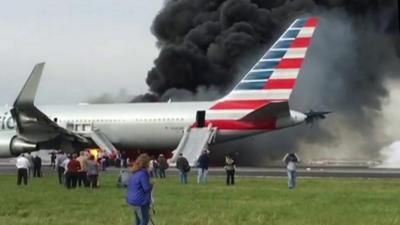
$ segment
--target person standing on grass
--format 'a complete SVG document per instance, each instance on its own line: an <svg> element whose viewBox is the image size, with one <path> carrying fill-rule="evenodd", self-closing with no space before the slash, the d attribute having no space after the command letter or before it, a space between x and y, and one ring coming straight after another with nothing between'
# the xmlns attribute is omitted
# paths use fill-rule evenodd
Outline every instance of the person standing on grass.
<svg viewBox="0 0 400 225"><path fill-rule="evenodd" d="M225 158L225 167L224 167L226 171L227 176L226 180L226 184L229 185L234 185L235 183L234 179L236 166L236 163L231 154L228 154Z"/></svg>
<svg viewBox="0 0 400 225"><path fill-rule="evenodd" d="M298 162L300 161L298 156L294 153L288 153L284 156L283 160L285 163L287 167L288 181L288 185L289 189L292 189L296 187L296 183L297 175L296 173L297 167Z"/></svg>
<svg viewBox="0 0 400 225"><path fill-rule="evenodd" d="M97 188L97 184L99 171L99 166L93 155L92 154L89 158L89 159L87 162L87 168L88 184L88 188L89 186L92 188Z"/></svg>
<svg viewBox="0 0 400 225"><path fill-rule="evenodd" d="M151 192L152 194L153 185L150 179L149 169L150 157L146 154L141 154L134 163L133 168L133 175L129 178L127 196L126 198L129 205L133 206L134 210L134 214L136 222L136 225L148 225L150 218L150 206L152 203L152 199Z"/></svg>
<svg viewBox="0 0 400 225"><path fill-rule="evenodd" d="M153 159L154 161L154 156L150 156L150 160L151 158L149 165L149 169L150 177L153 178L154 178L155 173L154 173L155 171L154 170Z"/></svg>
<svg viewBox="0 0 400 225"><path fill-rule="evenodd" d="M71 184L71 178L69 177L68 168L69 163L72 159L72 155L70 154L68 154L66 158L62 163L62 165L64 168L64 181L65 187L69 189Z"/></svg>
<svg viewBox="0 0 400 225"><path fill-rule="evenodd" d="M176 166L179 171L180 175L180 180L182 184L187 184L187 175L190 171L190 166L188 160L184 157L182 153L179 153L179 156L176 163Z"/></svg>
<svg viewBox="0 0 400 225"><path fill-rule="evenodd" d="M208 174L209 162L210 161L209 157L208 150L204 150L200 156L197 162L198 168L198 180L197 178L198 183L207 183L208 177L207 178Z"/></svg>
<svg viewBox="0 0 400 225"><path fill-rule="evenodd" d="M106 154L103 154L100 159L101 159L101 165L102 171L106 171L108 160L108 156L107 158Z"/></svg>
<svg viewBox="0 0 400 225"><path fill-rule="evenodd" d="M159 174L160 178L166 178L166 176L165 172L168 168L169 166L167 161L164 155L162 154L160 154L157 161L158 161L159 169Z"/></svg>
<svg viewBox="0 0 400 225"><path fill-rule="evenodd" d="M67 166L66 177L67 188L69 189L72 188L76 188L77 184L78 175L78 171L81 169L79 161L77 159L77 154L75 153L73 153L71 158Z"/></svg>
<svg viewBox="0 0 400 225"><path fill-rule="evenodd" d="M56 167L56 153L57 152L54 151L50 152L51 158L50 156L51 161L50 168L54 170Z"/></svg>
<svg viewBox="0 0 400 225"><path fill-rule="evenodd" d="M123 168L127 168L128 164L128 162L127 164L128 156L126 152L127 151L122 151L121 156L121 160L122 166Z"/></svg>
<svg viewBox="0 0 400 225"><path fill-rule="evenodd" d="M160 174L159 171L159 165L157 161L154 156L152 156L150 162L150 176L153 173L154 178L158 178Z"/></svg>
<svg viewBox="0 0 400 225"><path fill-rule="evenodd" d="M120 174L117 181L117 187L122 188L124 188L128 187L129 177L130 179L131 173L126 169L122 169L120 172Z"/></svg>
<svg viewBox="0 0 400 225"><path fill-rule="evenodd" d="M32 157L31 153L27 153L25 156L28 160L29 164L29 167L28 172L30 178L33 174L33 155Z"/></svg>
<svg viewBox="0 0 400 225"><path fill-rule="evenodd" d="M27 158L22 154L17 158L16 164L17 170L17 185L21 185L21 182L23 178L24 185L27 185L28 183L28 176L29 162Z"/></svg>
<svg viewBox="0 0 400 225"><path fill-rule="evenodd" d="M80 155L77 159L78 160L80 164L80 168L81 168L78 172L78 186L81 187L81 186L88 187L87 172L87 167L88 161L84 151L82 151L81 150Z"/></svg>
<svg viewBox="0 0 400 225"><path fill-rule="evenodd" d="M63 163L67 158L65 154L64 153L60 153L57 157L56 163L57 171L58 176L59 184L65 184L65 179L64 174L66 165L63 165Z"/></svg>
<svg viewBox="0 0 400 225"><path fill-rule="evenodd" d="M41 170L42 162L41 158L37 155L33 158L33 177L41 177Z"/></svg>

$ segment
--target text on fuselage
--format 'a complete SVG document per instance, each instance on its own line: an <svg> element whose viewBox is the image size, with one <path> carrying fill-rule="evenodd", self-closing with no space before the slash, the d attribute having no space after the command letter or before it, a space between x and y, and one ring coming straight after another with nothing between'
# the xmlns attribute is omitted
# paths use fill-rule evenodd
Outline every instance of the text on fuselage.
<svg viewBox="0 0 400 225"><path fill-rule="evenodd" d="M13 119L10 113L8 112L3 113L5 114L0 115L0 130L11 130L15 128L15 124Z"/></svg>

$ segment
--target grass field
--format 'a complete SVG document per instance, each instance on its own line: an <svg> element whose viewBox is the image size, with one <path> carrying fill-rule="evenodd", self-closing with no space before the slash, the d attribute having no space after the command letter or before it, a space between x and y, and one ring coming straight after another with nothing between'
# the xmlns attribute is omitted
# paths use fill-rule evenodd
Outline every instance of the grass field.
<svg viewBox="0 0 400 225"><path fill-rule="evenodd" d="M287 190L285 178L238 178L237 186L229 187L225 186L222 177L211 177L209 184L205 185L194 184L192 177L191 184L184 186L179 184L176 177L171 177L165 180L156 180L156 213L154 220L156 225L278 225L282 224L289 225L363 225L380 224L385 225L400 224L400 180L378 179L362 179L300 178L297 190ZM116 177L109 175L101 177L102 187L97 190L84 189L68 190L57 184L55 176L49 176L32 181L28 187L16 186L15 175L0 175L0 225L11 225L32 224L37 225L62 225L66 224L77 225L85 224L106 225L133 224L132 210L125 202L125 189L116 189L115 184Z"/></svg>

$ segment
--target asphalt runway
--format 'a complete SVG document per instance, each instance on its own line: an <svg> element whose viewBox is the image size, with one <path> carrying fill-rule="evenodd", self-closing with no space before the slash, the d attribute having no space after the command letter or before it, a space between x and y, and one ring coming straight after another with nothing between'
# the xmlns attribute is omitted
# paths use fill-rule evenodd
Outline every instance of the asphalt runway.
<svg viewBox="0 0 400 225"><path fill-rule="evenodd" d="M304 177L341 177L364 178L400 178L400 169L369 168L365 167L302 167L298 169L298 175ZM286 169L283 167L256 168L252 167L241 167L236 170L236 175L240 176L265 177L286 176ZM5 174L16 173L16 169L14 165L10 164L0 164L0 174ZM225 172L223 168L209 168L209 175L220 176L225 175ZM118 175L120 168L110 167L101 173ZM55 171L50 169L49 165L44 165L43 169L43 174L55 174ZM167 171L167 175L177 175L178 173L177 168L169 168ZM196 167L191 169L191 175L195 175L197 171Z"/></svg>

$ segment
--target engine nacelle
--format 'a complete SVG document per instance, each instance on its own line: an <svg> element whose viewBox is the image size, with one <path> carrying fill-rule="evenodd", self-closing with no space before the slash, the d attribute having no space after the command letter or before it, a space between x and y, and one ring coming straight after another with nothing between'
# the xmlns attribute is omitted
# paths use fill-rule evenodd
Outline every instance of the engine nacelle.
<svg viewBox="0 0 400 225"><path fill-rule="evenodd" d="M38 150L38 145L35 143L31 143L24 140L19 137L18 136L15 132L0 132L0 158L3 158L17 156L22 153L35 151Z"/></svg>

